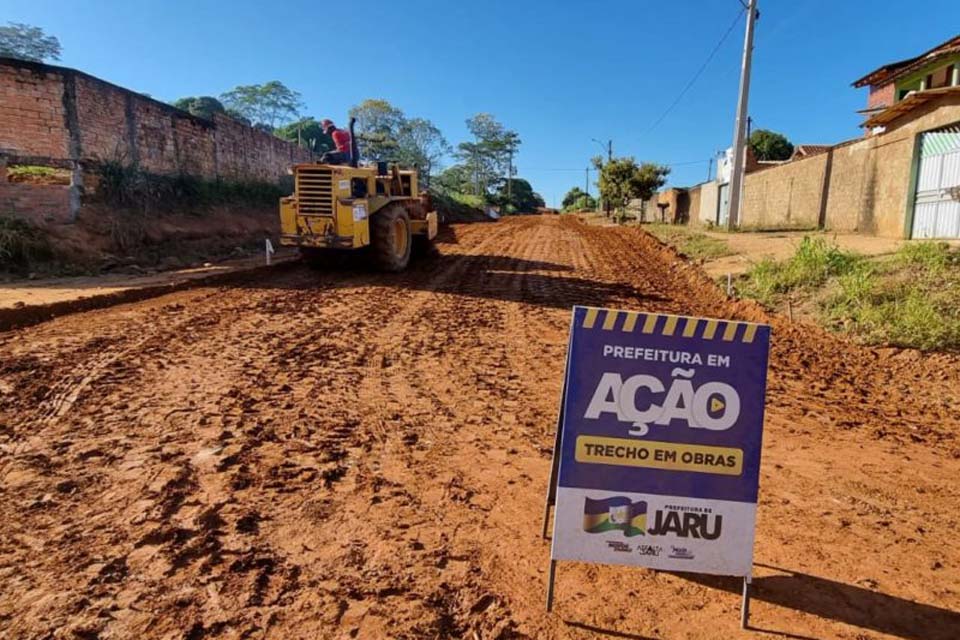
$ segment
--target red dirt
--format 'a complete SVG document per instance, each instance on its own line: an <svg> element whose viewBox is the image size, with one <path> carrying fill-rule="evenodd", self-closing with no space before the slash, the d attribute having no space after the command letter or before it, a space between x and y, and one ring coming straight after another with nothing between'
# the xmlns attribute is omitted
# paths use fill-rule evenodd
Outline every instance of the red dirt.
<svg viewBox="0 0 960 640"><path fill-rule="evenodd" d="M255 276L227 287L204 287L68 317L0 336L0 636L18 638L589 638L724 638L753 635L739 631L737 581L626 568L561 563L554 615L542 610L549 546L538 535L571 305L581 304L765 320L757 306L728 300L704 275L643 231L585 226L568 217L543 217L459 227L441 255L401 275L313 272L303 268ZM776 638L955 638L960 636L960 545L957 541L960 458L960 357L862 348L820 331L775 317L758 525L753 626Z"/></svg>

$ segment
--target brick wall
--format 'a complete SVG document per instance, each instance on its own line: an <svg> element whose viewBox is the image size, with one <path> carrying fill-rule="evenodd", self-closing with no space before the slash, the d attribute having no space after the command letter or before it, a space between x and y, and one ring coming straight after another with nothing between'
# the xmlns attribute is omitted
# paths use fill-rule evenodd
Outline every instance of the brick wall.
<svg viewBox="0 0 960 640"><path fill-rule="evenodd" d="M895 101L895 84L892 82L884 85L871 86L869 94L867 108L889 107L893 105Z"/></svg>
<svg viewBox="0 0 960 640"><path fill-rule="evenodd" d="M66 186L19 184L12 183L0 185L0 212L22 218L37 224L64 224L72 221L70 202L70 188Z"/></svg>
<svg viewBox="0 0 960 640"><path fill-rule="evenodd" d="M42 67L23 67L15 65L0 64L0 152L7 150L22 150L23 155L64 158L69 155L68 138L65 126L64 104L63 100L64 90L62 77L57 73L45 71Z"/></svg>
<svg viewBox="0 0 960 640"><path fill-rule="evenodd" d="M27 163L71 168L75 171L67 219L75 215L84 181L84 166L88 169L97 162L116 161L137 165L144 171L164 175L185 174L210 179L277 182L293 163L312 161L310 152L219 114L212 121L196 117L161 102L74 70L36 63L0 58L0 152L10 163ZM22 202L22 194L13 195L12 186L2 181L0 185L0 207L9 205L16 196Z"/></svg>

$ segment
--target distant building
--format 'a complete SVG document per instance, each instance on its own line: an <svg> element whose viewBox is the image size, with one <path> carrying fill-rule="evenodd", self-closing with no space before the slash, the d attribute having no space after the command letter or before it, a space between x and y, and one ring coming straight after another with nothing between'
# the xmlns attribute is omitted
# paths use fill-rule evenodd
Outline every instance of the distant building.
<svg viewBox="0 0 960 640"><path fill-rule="evenodd" d="M858 112L864 115L866 119L862 126L868 129L868 133L880 133L883 129L875 130L870 124L874 117L919 93L934 90L960 86L960 35L958 35L915 57L889 63L875 69L852 83L853 87L869 87L867 108Z"/></svg>
<svg viewBox="0 0 960 640"><path fill-rule="evenodd" d="M825 153L831 149L833 145L819 144L801 144L795 146L793 153L789 159L791 161L802 159L823 153Z"/></svg>

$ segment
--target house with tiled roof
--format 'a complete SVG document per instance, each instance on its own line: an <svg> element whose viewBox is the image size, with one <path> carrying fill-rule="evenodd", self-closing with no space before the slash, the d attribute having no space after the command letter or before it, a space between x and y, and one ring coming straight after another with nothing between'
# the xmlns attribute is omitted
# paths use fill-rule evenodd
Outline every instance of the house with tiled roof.
<svg viewBox="0 0 960 640"><path fill-rule="evenodd" d="M799 144L794 147L794 150L789 160L792 161L809 157L823 153L825 153L831 149L833 145L825 144Z"/></svg>
<svg viewBox="0 0 960 640"><path fill-rule="evenodd" d="M855 88L869 87L869 92L866 109L860 111L866 118L864 126L870 127L870 121L876 116L922 92L960 87L960 35L957 35L921 54L914 57L885 64L866 74L852 83Z"/></svg>
<svg viewBox="0 0 960 640"><path fill-rule="evenodd" d="M868 108L863 110L866 135L836 144L797 144L788 162L757 162L747 157L739 222L742 227L760 229L786 229L815 228L840 232L857 232L893 238L943 239L960 240L960 34L917 56L885 64L852 83L855 87L869 87ZM696 225L726 225L732 152L729 148L718 160L716 179L687 189L689 220Z"/></svg>

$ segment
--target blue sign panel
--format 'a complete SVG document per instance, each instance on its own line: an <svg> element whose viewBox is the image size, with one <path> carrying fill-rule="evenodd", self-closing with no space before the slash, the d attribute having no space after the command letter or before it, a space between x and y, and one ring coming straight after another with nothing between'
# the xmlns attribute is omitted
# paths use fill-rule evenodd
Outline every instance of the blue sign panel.
<svg viewBox="0 0 960 640"><path fill-rule="evenodd" d="M642 565L657 568L745 576L750 574L760 461L770 327L752 323L578 307L574 309L562 411L560 459L553 558Z"/></svg>

